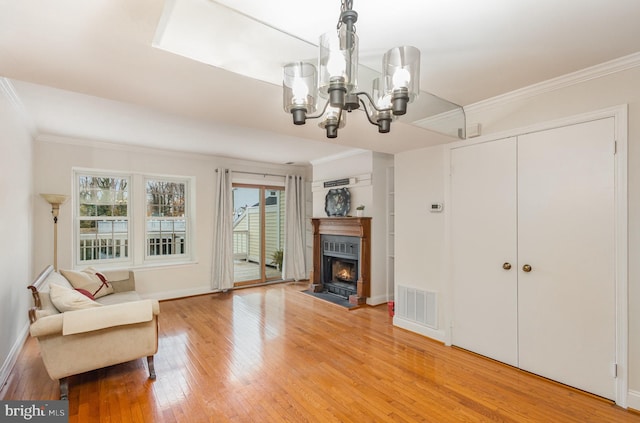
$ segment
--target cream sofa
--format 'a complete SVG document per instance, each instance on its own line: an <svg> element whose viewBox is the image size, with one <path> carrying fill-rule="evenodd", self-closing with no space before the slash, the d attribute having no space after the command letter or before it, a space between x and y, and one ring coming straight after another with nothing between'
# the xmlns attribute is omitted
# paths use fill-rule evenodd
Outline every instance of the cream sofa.
<svg viewBox="0 0 640 423"><path fill-rule="evenodd" d="M135 290L134 274L130 271L101 271L115 292L96 299L90 308L61 312L52 303L50 292L51 283L59 286L54 290L59 291L61 285L69 290L74 289L68 280L49 265L28 288L32 291L35 306L29 310L30 335L37 338L45 367L50 377L60 382L60 399L68 399L68 377L77 374L141 358L147 357L150 379L156 379L153 358L158 348L158 326L159 304L157 300L142 300Z"/></svg>

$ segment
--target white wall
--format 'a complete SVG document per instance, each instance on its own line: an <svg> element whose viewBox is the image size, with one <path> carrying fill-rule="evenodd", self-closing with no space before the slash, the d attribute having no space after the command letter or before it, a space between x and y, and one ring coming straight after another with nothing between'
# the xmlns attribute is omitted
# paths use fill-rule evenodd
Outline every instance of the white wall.
<svg viewBox="0 0 640 423"><path fill-rule="evenodd" d="M501 102L497 101L486 107L472 107L467 110L467 123L481 123L483 135L515 129L623 104L628 104L629 116L628 148L629 228L629 389L629 406L640 410L640 260L636 260L640 253L640 67L630 69L523 98ZM442 289L446 293L446 281L442 280L444 274L442 253L438 251L437 244L443 246L444 220L439 216L423 212L428 202L443 196L443 182L444 160L443 147L435 147L396 155L396 284L407 283L423 289L434 288ZM441 295L439 302L441 309L446 307L448 299ZM441 319L448 320L448 316L441 313ZM417 219L426 215L428 219Z"/></svg>
<svg viewBox="0 0 640 423"><path fill-rule="evenodd" d="M51 136L39 136L35 143L35 192L47 192L71 195L73 186L72 171L74 167L195 177L196 209L195 235L196 239L196 255L194 263L156 267L140 267L136 269L136 286L144 297L169 298L211 292L211 262L213 221L215 169L219 167L229 168L234 171L259 172L278 174L299 174L308 178L309 167L272 165L205 155L172 152L145 148L131 147ZM35 202L34 221L35 234L34 259L36 268L40 269L52 262L52 240L47 203L42 200ZM59 222L59 238L58 265L60 269L72 268L72 203L68 202L61 207ZM243 183L265 183L265 177L237 174ZM270 178L267 183L275 185L277 178Z"/></svg>
<svg viewBox="0 0 640 423"><path fill-rule="evenodd" d="M420 332L444 341L444 326L447 320L446 309L447 283L444 266L445 226L444 213L433 213L429 211L431 203L444 203L443 159L444 146L436 146L397 155L395 156L395 286L404 286L438 293L438 322L435 333ZM406 328L412 329L401 322L395 322ZM396 308L401 306L396 302Z"/></svg>
<svg viewBox="0 0 640 423"><path fill-rule="evenodd" d="M313 182L317 183L322 181L333 180L352 177L359 175L371 175L373 168L373 153L370 151L363 151L355 154L342 156L331 160L324 160L319 162L313 163ZM355 215L355 208L360 204L365 205L365 215L372 216L366 212L371 209L373 202L370 180L365 183L359 183L348 186L351 198L351 209L350 214ZM313 217L326 217L325 206L325 197L330 188L313 189Z"/></svg>
<svg viewBox="0 0 640 423"><path fill-rule="evenodd" d="M27 287L34 278L32 255L32 206L34 199L32 172L32 161L33 149L31 136L26 129L17 105L13 100L10 93L3 90L4 84L0 79L0 157L0 232L3 240L0 245L0 388L4 382L27 334L28 322L27 310L33 304ZM46 229L52 230L51 208L45 218L49 224Z"/></svg>

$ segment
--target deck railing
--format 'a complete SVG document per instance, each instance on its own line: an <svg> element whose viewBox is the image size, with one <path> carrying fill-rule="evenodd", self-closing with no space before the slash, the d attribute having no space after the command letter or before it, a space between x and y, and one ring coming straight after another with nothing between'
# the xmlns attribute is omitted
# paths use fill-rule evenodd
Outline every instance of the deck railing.
<svg viewBox="0 0 640 423"><path fill-rule="evenodd" d="M245 230L233 230L233 249L234 259L239 260L247 260L248 256L249 236L249 231Z"/></svg>

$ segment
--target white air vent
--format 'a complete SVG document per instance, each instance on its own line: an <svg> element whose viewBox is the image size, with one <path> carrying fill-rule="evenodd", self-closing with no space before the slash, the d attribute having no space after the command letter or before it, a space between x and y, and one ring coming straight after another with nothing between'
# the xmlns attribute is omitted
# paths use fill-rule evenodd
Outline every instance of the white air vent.
<svg viewBox="0 0 640 423"><path fill-rule="evenodd" d="M403 286L398 286L398 300L396 301L395 310L397 316L429 327L433 329L438 329L437 320L437 293L435 292L416 289Z"/></svg>

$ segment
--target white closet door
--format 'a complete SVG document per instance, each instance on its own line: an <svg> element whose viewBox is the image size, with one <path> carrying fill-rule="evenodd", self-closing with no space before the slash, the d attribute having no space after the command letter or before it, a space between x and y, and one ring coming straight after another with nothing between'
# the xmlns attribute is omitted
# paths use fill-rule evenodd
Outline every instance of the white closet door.
<svg viewBox="0 0 640 423"><path fill-rule="evenodd" d="M600 120L526 135L518 137L518 307L519 365L523 369L611 399L615 398L615 382L611 370L615 359L615 321L614 164L614 118ZM522 271L525 265L532 266L529 272Z"/></svg>
<svg viewBox="0 0 640 423"><path fill-rule="evenodd" d="M453 344L512 365L517 365L517 319L516 194L516 141L512 138L455 149L451 151L451 218L452 268L454 316L452 335ZM512 265L510 271L503 268L505 263Z"/></svg>

